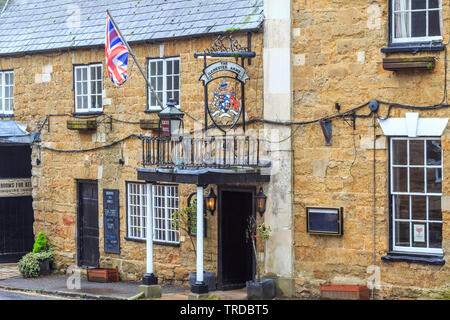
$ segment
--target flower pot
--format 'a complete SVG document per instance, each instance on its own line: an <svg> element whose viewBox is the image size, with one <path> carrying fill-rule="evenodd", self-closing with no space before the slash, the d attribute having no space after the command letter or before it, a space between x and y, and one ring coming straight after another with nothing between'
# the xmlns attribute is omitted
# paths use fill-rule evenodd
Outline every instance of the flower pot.
<svg viewBox="0 0 450 320"><path fill-rule="evenodd" d="M51 270L50 259L43 259L45 260L40 260L38 261L40 270L39 273L41 275L47 275L51 274Z"/></svg>
<svg viewBox="0 0 450 320"><path fill-rule="evenodd" d="M208 286L208 291L212 291L216 290L216 286L215 273L213 272L208 271L204 271L203 274L205 284ZM196 272L192 273L190 273L189 276L190 285L192 286L196 281Z"/></svg>
<svg viewBox="0 0 450 320"><path fill-rule="evenodd" d="M269 300L275 298L275 280L263 278L255 281L251 280L246 282L247 296L248 300Z"/></svg>
<svg viewBox="0 0 450 320"><path fill-rule="evenodd" d="M87 275L88 281L93 282L118 282L119 280L119 273L117 268L87 268Z"/></svg>

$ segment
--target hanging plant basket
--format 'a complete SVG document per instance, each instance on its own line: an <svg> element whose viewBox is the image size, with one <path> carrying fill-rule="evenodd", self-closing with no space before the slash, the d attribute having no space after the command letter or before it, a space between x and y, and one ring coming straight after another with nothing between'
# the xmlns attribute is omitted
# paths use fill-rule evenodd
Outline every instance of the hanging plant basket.
<svg viewBox="0 0 450 320"><path fill-rule="evenodd" d="M70 130L88 131L92 131L97 129L97 121L95 120L67 120L67 128Z"/></svg>
<svg viewBox="0 0 450 320"><path fill-rule="evenodd" d="M140 128L144 130L151 130L155 132L159 132L159 119L141 119L140 122Z"/></svg>
<svg viewBox="0 0 450 320"><path fill-rule="evenodd" d="M383 69L393 71L408 70L417 69L430 70L434 69L436 60L435 57L410 57L406 58L383 58Z"/></svg>

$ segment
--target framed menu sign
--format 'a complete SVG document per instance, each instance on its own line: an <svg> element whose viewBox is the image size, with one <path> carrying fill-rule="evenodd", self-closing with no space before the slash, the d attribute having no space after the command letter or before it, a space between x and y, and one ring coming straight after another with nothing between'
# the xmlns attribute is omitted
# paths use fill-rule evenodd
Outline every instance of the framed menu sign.
<svg viewBox="0 0 450 320"><path fill-rule="evenodd" d="M306 208L307 224L307 232L312 234L335 235L339 236L343 234L343 208Z"/></svg>
<svg viewBox="0 0 450 320"><path fill-rule="evenodd" d="M103 206L104 248L105 253L120 253L120 246L119 211L119 190L105 189L103 191Z"/></svg>

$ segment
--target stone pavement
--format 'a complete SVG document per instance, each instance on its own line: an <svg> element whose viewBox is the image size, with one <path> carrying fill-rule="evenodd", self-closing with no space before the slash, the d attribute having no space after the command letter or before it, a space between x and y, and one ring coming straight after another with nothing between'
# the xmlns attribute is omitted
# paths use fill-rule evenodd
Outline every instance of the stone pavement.
<svg viewBox="0 0 450 320"><path fill-rule="evenodd" d="M135 282L125 281L106 283L88 282L84 274L79 276L79 282L75 281L74 275L68 275L54 274L47 276L42 276L35 278L23 278L17 268L17 264L0 264L0 288L10 290L29 291L47 294L88 299L126 299L135 296L139 293L138 288L141 282ZM188 300L189 288L169 285L162 285L162 295L161 300ZM211 297L222 300L247 300L245 287L244 289L228 291L214 291L210 292Z"/></svg>
<svg viewBox="0 0 450 320"><path fill-rule="evenodd" d="M18 269L17 264L11 263L9 264L0 264L0 280L2 280L7 279L12 277L21 276L21 275Z"/></svg>

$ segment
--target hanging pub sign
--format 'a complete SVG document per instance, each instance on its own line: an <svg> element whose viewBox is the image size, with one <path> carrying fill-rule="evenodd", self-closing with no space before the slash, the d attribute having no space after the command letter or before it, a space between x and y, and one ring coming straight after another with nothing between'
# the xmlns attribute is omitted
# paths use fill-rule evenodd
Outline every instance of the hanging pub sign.
<svg viewBox="0 0 450 320"><path fill-rule="evenodd" d="M31 178L18 178L16 179L0 179L0 198L13 197L19 197L30 196L32 195L32 191Z"/></svg>
<svg viewBox="0 0 450 320"><path fill-rule="evenodd" d="M195 53L194 57L204 56L204 68L201 76L199 80L203 82L205 102L205 131L208 127L208 117L210 118L214 126L225 132L234 128L238 123L241 118L244 132L245 130L245 85L249 77L245 68L245 61L254 57L255 53L250 51L250 36L248 37L249 47L243 48L238 41L229 36L219 36L210 48L205 49L204 53ZM206 57L233 58L236 62L224 60L207 65ZM239 64L239 57L241 60Z"/></svg>

